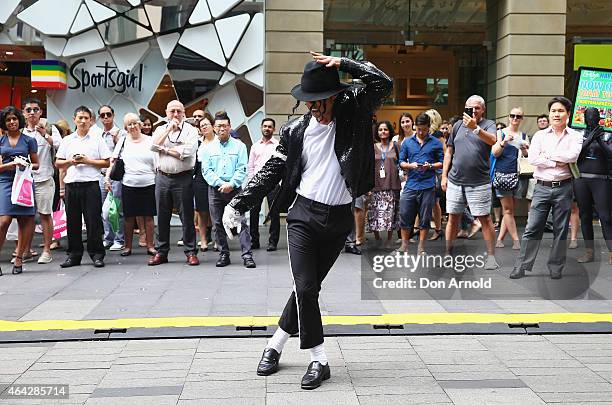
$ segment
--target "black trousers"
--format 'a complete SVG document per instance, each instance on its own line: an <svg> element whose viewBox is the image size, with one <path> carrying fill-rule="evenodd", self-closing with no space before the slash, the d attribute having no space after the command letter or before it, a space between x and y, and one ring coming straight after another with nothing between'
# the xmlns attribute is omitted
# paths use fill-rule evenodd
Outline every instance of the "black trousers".
<svg viewBox="0 0 612 405"><path fill-rule="evenodd" d="M235 189L229 193L222 193L212 186L208 186L209 193L208 195L211 220L215 229L216 240L221 252L229 255L229 245L226 232L222 220L223 215L225 208L236 194L237 195L242 189ZM245 217L243 215L241 223L241 230L239 236L242 254L242 258L252 257L251 244L251 239L248 225Z"/></svg>
<svg viewBox="0 0 612 405"><path fill-rule="evenodd" d="M70 257L75 259L80 260L84 251L82 239L82 218L84 218L87 230L87 251L92 260L103 259L105 255L105 249L103 243L103 238L104 232L101 213L102 213L102 206L101 195L98 181L84 182L66 183L65 188L65 205L67 224L67 233L68 245L67 252Z"/></svg>
<svg viewBox="0 0 612 405"><path fill-rule="evenodd" d="M184 252L186 256L197 255L195 243L196 239L194 224L194 202L193 181L191 173L185 173L177 176L169 177L158 172L156 176L156 183L155 192L157 207L158 229L158 246L157 251L162 255L167 256L170 249L170 224L173 208L177 208L182 224L182 238L184 245Z"/></svg>
<svg viewBox="0 0 612 405"><path fill-rule="evenodd" d="M252 244L259 244L260 235L259 234L259 216L261 209L261 203L250 210L250 221L249 226ZM269 244L276 246L278 244L280 231L280 216L278 212L271 212L269 215L270 219L269 240ZM275 189L266 196L269 208L270 207L278 192L280 187L276 185Z"/></svg>
<svg viewBox="0 0 612 405"><path fill-rule="evenodd" d="M301 350L312 348L323 343L323 329L318 299L322 283L344 246L345 240L352 228L354 221L350 203L345 205L337 206L331 206L320 203L298 196L288 213L287 222L289 261L294 283L294 290L291 294L279 321L279 326L285 331L291 334L299 333Z"/></svg>
<svg viewBox="0 0 612 405"><path fill-rule="evenodd" d="M586 248L594 249L593 210L593 204L598 214L602 228L602 232L607 245L608 250L612 253L612 200L612 181L604 179L579 178L574 181L574 191L579 208L579 213L581 221L581 228Z"/></svg>

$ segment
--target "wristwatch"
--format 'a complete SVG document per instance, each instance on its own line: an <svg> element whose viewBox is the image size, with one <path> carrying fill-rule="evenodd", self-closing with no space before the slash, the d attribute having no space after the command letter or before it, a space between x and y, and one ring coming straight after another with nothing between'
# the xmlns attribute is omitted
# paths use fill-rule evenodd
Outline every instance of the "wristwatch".
<svg viewBox="0 0 612 405"><path fill-rule="evenodd" d="M477 137L481 129L477 124L477 126L473 131L474 135L477 135Z"/></svg>

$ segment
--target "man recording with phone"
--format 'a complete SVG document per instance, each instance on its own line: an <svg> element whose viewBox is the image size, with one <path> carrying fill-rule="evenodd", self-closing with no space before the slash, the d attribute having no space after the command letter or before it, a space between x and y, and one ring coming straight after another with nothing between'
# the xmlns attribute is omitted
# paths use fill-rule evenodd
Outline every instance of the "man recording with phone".
<svg viewBox="0 0 612 405"><path fill-rule="evenodd" d="M491 146L497 142L495 122L484 118L485 102L481 96L473 95L467 99L462 121L458 121L454 126L448 140L444 159L441 186L446 193L447 206L446 210L449 215L446 231L446 254L451 253L453 243L456 238L459 223L466 204L474 217L478 217L482 225L482 231L487 247L487 258L485 264L485 269L495 269L499 267L495 257L495 230L490 216L491 206L491 182L489 174Z"/></svg>

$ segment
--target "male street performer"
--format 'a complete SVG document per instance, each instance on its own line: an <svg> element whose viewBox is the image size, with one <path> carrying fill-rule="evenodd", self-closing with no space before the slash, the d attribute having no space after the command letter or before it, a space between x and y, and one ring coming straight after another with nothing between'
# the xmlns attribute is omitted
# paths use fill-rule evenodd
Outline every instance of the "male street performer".
<svg viewBox="0 0 612 405"><path fill-rule="evenodd" d="M279 321L279 327L266 346L257 370L257 375L269 375L276 372L283 347L291 334L299 333L301 349L310 349L311 362L301 382L302 389L315 389L331 375L323 344L323 328L318 300L321 284L343 248L354 221L351 206L352 199L369 192L374 186L374 152L371 128L373 113L392 89L392 80L371 63L327 56L311 51L313 59L305 65L301 83L290 91L299 102L304 101L309 112L287 123L280 130L280 141L275 153L239 194L235 196L226 208L223 219L228 235L233 228L239 229L242 215L260 202L282 180L281 190L271 209L287 212L288 246L290 266L294 282L293 290ZM338 69L363 82L357 86L339 82Z"/></svg>

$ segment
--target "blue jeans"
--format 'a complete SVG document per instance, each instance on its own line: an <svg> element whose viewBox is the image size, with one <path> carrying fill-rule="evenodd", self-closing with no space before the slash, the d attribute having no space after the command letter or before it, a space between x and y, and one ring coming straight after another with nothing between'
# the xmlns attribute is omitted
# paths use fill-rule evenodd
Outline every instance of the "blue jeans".
<svg viewBox="0 0 612 405"><path fill-rule="evenodd" d="M116 233L113 232L109 221L103 219L104 235L104 243L117 243L124 246L124 220L123 211L120 206L119 215L119 227ZM121 199L121 187L122 185L120 181L115 181L111 180L113 196L117 198ZM104 177L99 180L102 200L102 205L108 194L104 185Z"/></svg>

